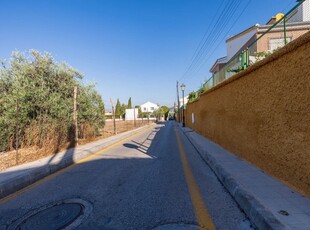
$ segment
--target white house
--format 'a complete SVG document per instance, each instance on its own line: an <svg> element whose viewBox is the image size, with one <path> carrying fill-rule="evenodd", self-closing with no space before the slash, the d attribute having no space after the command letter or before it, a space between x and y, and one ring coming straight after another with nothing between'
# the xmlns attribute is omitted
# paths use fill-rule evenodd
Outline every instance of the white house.
<svg viewBox="0 0 310 230"><path fill-rule="evenodd" d="M141 107L141 111L144 112L149 112L151 113L160 108L159 107L157 104L147 101L149 102L147 102L145 103L140 106Z"/></svg>
<svg viewBox="0 0 310 230"><path fill-rule="evenodd" d="M227 56L217 59L209 71L215 76L214 83L216 84L228 78L235 73L226 70L231 69L236 69L241 63L239 54L248 47L252 45L249 49L249 60L253 63L259 60L256 56L257 53L264 52L271 52L280 47L284 46L285 42L283 37L284 35L283 23L278 25L262 37L260 36L267 31L274 23L282 18L285 14L280 13L271 18L265 25L256 24L233 36L226 40ZM308 32L310 28L310 0L307 0L293 11L287 18L286 28L287 42L289 42ZM255 42L257 38L261 38L254 44L253 42ZM229 66L225 65L229 62Z"/></svg>

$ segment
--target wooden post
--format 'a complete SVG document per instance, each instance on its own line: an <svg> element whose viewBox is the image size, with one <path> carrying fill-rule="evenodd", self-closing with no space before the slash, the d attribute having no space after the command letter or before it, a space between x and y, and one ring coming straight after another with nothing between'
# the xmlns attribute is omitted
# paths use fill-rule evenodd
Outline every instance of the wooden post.
<svg viewBox="0 0 310 230"><path fill-rule="evenodd" d="M147 113L148 123L149 125L149 117L150 115L148 111L148 107L147 109Z"/></svg>
<svg viewBox="0 0 310 230"><path fill-rule="evenodd" d="M114 131L114 136L116 133L116 129L115 116L114 105L112 100L110 97L110 101L112 106L112 115L113 119Z"/></svg>
<svg viewBox="0 0 310 230"><path fill-rule="evenodd" d="M77 86L74 86L74 106L73 117L74 127L74 131L75 145L79 144L78 143L78 128L77 113Z"/></svg>
<svg viewBox="0 0 310 230"><path fill-rule="evenodd" d="M17 98L16 100L16 141L15 139L16 143L15 141L16 157L16 165L18 165L19 161L19 155L18 151L19 145L19 103Z"/></svg>

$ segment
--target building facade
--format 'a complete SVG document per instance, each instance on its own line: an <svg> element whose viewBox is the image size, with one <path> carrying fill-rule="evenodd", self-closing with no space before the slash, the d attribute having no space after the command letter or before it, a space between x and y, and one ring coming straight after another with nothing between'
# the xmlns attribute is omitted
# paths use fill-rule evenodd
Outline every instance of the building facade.
<svg viewBox="0 0 310 230"><path fill-rule="evenodd" d="M280 23L269 31L266 31L276 22L282 19L284 15L280 13L273 17L264 25L256 24L237 34L226 40L227 56L217 59L209 71L213 74L213 84L217 84L235 74L235 71L239 71L241 64L241 60L240 53L247 49L248 51L248 57L250 64L262 59L262 56L266 55L283 46L287 43L297 38L306 33L310 30L310 0L307 0L297 8L286 18L287 20L285 28L283 22ZM284 38L284 34L286 34L286 38Z"/></svg>
<svg viewBox="0 0 310 230"><path fill-rule="evenodd" d="M159 106L156 104L148 101L148 102L145 103L140 106L141 108L141 110L142 112L151 113L157 110L158 108L159 110Z"/></svg>

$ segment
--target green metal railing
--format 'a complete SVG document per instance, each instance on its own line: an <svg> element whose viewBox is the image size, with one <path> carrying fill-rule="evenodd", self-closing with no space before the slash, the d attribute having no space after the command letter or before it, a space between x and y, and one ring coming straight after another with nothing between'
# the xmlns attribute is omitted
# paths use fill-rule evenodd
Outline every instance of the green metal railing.
<svg viewBox="0 0 310 230"><path fill-rule="evenodd" d="M245 69L256 62L261 60L272 53L274 50L270 50L262 52L258 52L258 41L268 34L275 32L276 33L283 33L282 43L279 47L288 43L287 30L287 26L294 26L294 23L289 24L291 19L296 13L297 8L302 4L303 4L305 0L299 0L296 5L272 25L263 25L259 27L265 32L260 35L240 52L236 54L216 73L211 76L202 86L196 93L196 99L200 93L210 89L218 84L234 75L239 72Z"/></svg>

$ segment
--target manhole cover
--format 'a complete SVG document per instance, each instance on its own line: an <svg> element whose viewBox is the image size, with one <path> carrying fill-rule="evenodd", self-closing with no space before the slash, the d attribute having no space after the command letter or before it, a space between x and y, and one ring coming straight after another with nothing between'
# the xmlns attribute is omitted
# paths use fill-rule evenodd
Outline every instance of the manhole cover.
<svg viewBox="0 0 310 230"><path fill-rule="evenodd" d="M51 207L37 213L23 221L18 227L17 229L25 230L28 229L62 229L69 225L78 217L79 217L83 209L83 208L80 204L76 204L72 203L73 204L62 204Z"/></svg>
<svg viewBox="0 0 310 230"><path fill-rule="evenodd" d="M82 221L82 220L88 216L92 209L92 206L88 203L82 200L78 199L72 199L50 204L25 215L9 227L9 229L20 230L40 229L49 230L72 229L78 226Z"/></svg>

